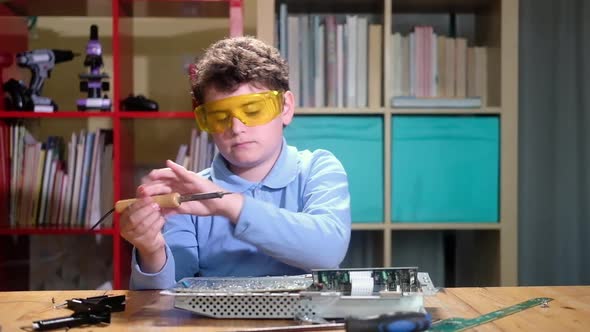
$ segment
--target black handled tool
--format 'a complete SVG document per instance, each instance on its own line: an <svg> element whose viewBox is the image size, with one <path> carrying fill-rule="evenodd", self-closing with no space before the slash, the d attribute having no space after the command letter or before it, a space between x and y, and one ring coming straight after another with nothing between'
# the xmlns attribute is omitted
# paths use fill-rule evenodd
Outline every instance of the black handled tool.
<svg viewBox="0 0 590 332"><path fill-rule="evenodd" d="M392 314L383 315L373 318L362 319L358 318L347 318L344 323L333 323L306 325L276 327L256 328L240 330L233 332L300 332L344 329L348 332L404 332L425 331L431 326L431 317L428 313L414 312L400 312Z"/></svg>
<svg viewBox="0 0 590 332"><path fill-rule="evenodd" d="M87 299L77 298L67 300L67 307L75 312L70 316L61 317L43 320L34 321L32 325L34 331L44 331L65 328L70 328L85 325L110 324L111 313L125 310L125 295L113 296L105 296L88 297Z"/></svg>
<svg viewBox="0 0 590 332"><path fill-rule="evenodd" d="M392 332L414 332L427 330L431 324L431 317L428 313L416 312L401 312L389 315L381 315L375 318L363 319L355 319L351 318L346 320L346 332L371 332L375 331Z"/></svg>

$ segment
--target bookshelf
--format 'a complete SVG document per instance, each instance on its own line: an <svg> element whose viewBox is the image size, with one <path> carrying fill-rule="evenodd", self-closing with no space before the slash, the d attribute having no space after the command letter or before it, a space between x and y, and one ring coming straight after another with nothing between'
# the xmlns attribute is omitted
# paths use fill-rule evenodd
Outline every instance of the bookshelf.
<svg viewBox="0 0 590 332"><path fill-rule="evenodd" d="M174 159L179 145L189 143L191 130L195 126L185 66L209 44L231 34L241 34L244 28L243 13L249 14L252 9L239 0L60 0L49 3L43 0L11 0L0 3L0 53L14 55L19 52L39 48L70 49L81 54L71 61L57 64L43 88L43 95L52 97L59 106L59 111L52 113L39 113L19 111L6 111L0 104L0 121L9 124L19 122L39 141L44 141L51 135L61 136L67 141L71 133L99 128L107 128L113 131L112 177L111 183L114 200L133 196L142 176L150 169L162 166L166 159ZM36 236L58 240L59 236L79 237L80 250L92 261L99 256L105 256L113 262L107 277L115 289L127 289L130 263L130 245L119 236L118 214L114 216L112 227L91 231L84 227L53 226L49 227L24 226L9 228L7 215L3 215L0 230L0 280L7 290L27 290L30 271L26 268L7 269L14 262L33 261L29 255L29 239ZM111 87L107 94L114 104L110 112L90 111L76 111L76 99L85 97L79 90L78 74L88 70L83 64L91 24L96 24L99 29L99 40L103 49L104 71L108 74ZM159 102L159 112L125 111L121 109L119 101L130 94L141 94ZM21 79L28 83L29 72L13 64L2 71L2 82L12 78ZM98 253L85 248L87 241L92 242L99 235L109 241L110 252ZM19 282L11 282L3 277L9 273L19 278Z"/></svg>
<svg viewBox="0 0 590 332"><path fill-rule="evenodd" d="M426 254L432 256L431 260L443 259L453 271L442 270L441 275L448 277L446 285L473 286L516 285L518 281L517 261L518 233L517 215L518 77L518 1L506 0L426 0L322 1L258 0L256 11L256 34L260 39L280 47L281 37L281 5L286 5L288 16L321 14L320 24L325 24L326 15L337 15L342 24L346 15L371 15L373 23L382 24L380 65L383 71L381 86L382 98L377 106L365 107L312 107L305 105L297 109L293 126L301 119L332 117L336 127L339 118L347 119L353 116L363 121L368 118L380 117L381 129L377 129L383 150L382 174L383 189L381 219L377 222L366 222L354 218L355 198L357 207L366 203L360 195L366 192L351 185L353 212L353 233L363 233L360 246L370 246L378 264L389 266L403 264L419 264L413 252L421 250L421 241L431 236L442 245ZM467 119L482 119L493 122L489 130L494 134L495 145L486 147L496 154L491 164L481 164L474 167L485 174L496 174L497 183L492 185L486 200L494 210L489 219L457 216L437 219L419 218L409 221L401 221L404 215L396 203L405 197L393 194L405 180L394 170L414 161L414 156L400 139L400 130L425 130L424 125L432 122L432 130L441 119L450 124ZM486 86L486 97L482 106L474 109L458 108L394 108L389 106L393 95L392 58L392 41L389 34L406 31L417 25L433 25L435 33L444 34L453 31L454 36L466 38L470 46L483 46L487 47ZM487 160L487 156L477 157L477 151L467 150L454 154L456 160L467 159ZM353 142L357 132L341 133L345 142ZM451 143L444 147L452 152L461 146ZM399 252L399 242L411 244L403 252ZM478 197L479 193L465 193L463 198ZM356 168L358 163L348 163L350 168ZM353 169L355 176L365 176ZM430 181L446 176L442 173ZM458 128L467 132L471 128ZM453 130L444 133L454 135ZM489 184L482 188L487 192Z"/></svg>
<svg viewBox="0 0 590 332"><path fill-rule="evenodd" d="M274 44L276 35L275 21L281 3L287 3L291 13L335 13L342 14L367 13L382 27L398 27L404 22L428 24L430 15L468 14L475 24L471 38L490 48L488 76L489 99L480 109L444 108L390 108L392 76L390 58L390 40L386 37L393 29L383 28L381 60L382 72L381 101L377 107L298 107L297 117L338 116L376 119L381 125L378 139L373 140L381 145L382 193L376 198L381 204L378 221L354 220L353 231L357 236L352 249L371 256L375 265L397 265L403 253L399 251L398 243L418 241L433 234L443 244L450 235L453 251L437 257L443 259L452 256L456 273L469 276L455 279L459 285L517 285L517 225L518 49L518 1L506 0L360 0L292 1L270 0L224 1L162 0L104 0L92 1L60 0L49 3L42 0L13 0L0 3L0 51L13 53L33 48L68 48L84 52L90 24L98 24L105 62L105 71L111 75L110 99L119 100L131 93L142 94L159 102L160 112L123 112L115 101L112 112L78 112L74 110L75 99L80 97L77 74L84 71L81 56L68 63L58 64L43 90L44 94L53 97L62 108L59 112L48 114L0 111L0 121L20 121L31 128L41 141L54 132L66 137L73 131L101 127L113 128L113 181L114 199L130 197L143 174L154 167L161 167L165 159L174 158L179 145L188 142L194 124L183 65L212 42L229 34L228 27L234 22L229 9L243 6L243 32ZM497 222L435 220L420 222L400 222L395 218L392 168L398 160L393 150L395 135L392 126L399 117L444 116L458 119L484 116L498 119L499 141L498 215ZM55 235L76 236L101 234L112 240L112 280L115 288L126 288L129 265L129 248L119 236L117 215L112 228L90 233L83 229L0 228L0 242L9 243L10 239ZM14 66L2 71L3 77L26 77L25 71ZM37 30L27 31L25 20L29 16L38 17ZM462 256L456 251L477 252L478 259ZM0 249L0 263L13 258Z"/></svg>

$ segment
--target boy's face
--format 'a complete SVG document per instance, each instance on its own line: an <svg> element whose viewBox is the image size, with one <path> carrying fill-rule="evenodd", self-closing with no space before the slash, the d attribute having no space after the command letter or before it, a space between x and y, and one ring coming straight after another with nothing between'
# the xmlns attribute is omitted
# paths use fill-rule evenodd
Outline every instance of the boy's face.
<svg viewBox="0 0 590 332"><path fill-rule="evenodd" d="M212 136L220 152L230 164L230 168L240 170L249 169L260 166L267 166L272 167L281 150L283 135L283 127L289 124L293 117L293 97L290 91L286 91L283 97L283 107L282 112L268 123L260 125L248 127L235 117L231 119L232 123L231 127L220 133L213 133ZM211 102L230 97L260 92L264 92L270 90L265 88L260 88L247 84L243 84L235 91L231 93L225 93L210 89L205 91L205 102Z"/></svg>

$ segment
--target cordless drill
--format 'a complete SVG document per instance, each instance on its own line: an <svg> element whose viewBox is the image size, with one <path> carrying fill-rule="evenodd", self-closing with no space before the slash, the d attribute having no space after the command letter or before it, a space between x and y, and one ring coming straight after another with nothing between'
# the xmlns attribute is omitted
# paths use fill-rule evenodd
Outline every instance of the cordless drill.
<svg viewBox="0 0 590 332"><path fill-rule="evenodd" d="M32 73L28 89L19 89L12 81L11 91L5 88L13 99L30 100L30 102L24 103L20 103L15 100L12 101L13 109L24 110L32 110L36 112L52 112L57 110L58 108L54 101L50 98L41 96L41 92L45 81L50 75L56 64L72 60L76 54L69 50L40 49L18 53L16 56L16 63L21 67L30 69ZM22 107L17 105L27 105Z"/></svg>
<svg viewBox="0 0 590 332"><path fill-rule="evenodd" d="M100 71L103 66L102 47L98 38L98 29L97 25L91 25L90 32L90 38L87 44L86 51L86 57L83 65L90 68L88 73L79 74L80 82L80 91L88 94L87 98L77 99L77 107L80 111L97 109L95 110L107 111L111 109L111 100L105 95L101 97L102 91L109 91L109 82L105 81L110 77L105 73Z"/></svg>

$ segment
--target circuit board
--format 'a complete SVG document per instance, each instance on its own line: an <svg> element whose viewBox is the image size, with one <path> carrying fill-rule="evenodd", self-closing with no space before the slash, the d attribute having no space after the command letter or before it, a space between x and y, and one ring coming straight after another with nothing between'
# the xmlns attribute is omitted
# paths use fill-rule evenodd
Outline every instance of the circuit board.
<svg viewBox="0 0 590 332"><path fill-rule="evenodd" d="M320 269L312 271L314 284L309 289L320 291L335 291L340 292L344 295L350 295L352 290L353 280L356 282L364 280L367 284L372 286L372 293L376 294L380 292L398 292L403 293L418 292L421 290L418 278L418 267L401 267L399 268L393 268L353 269L349 268L345 269Z"/></svg>
<svg viewBox="0 0 590 332"><path fill-rule="evenodd" d="M458 332L493 321L506 316L540 305L544 305L553 300L550 298L535 298L517 304L470 319L460 318L452 318L446 319L433 323L432 326L428 331L446 332Z"/></svg>

